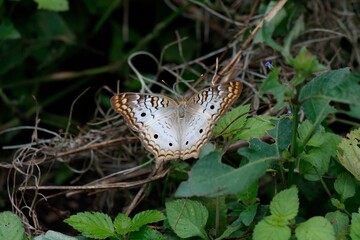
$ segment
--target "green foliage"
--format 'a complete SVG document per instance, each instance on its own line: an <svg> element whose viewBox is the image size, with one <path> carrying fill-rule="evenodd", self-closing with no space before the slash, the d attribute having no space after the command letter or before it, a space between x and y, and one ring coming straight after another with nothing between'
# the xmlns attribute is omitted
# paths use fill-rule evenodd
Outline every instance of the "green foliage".
<svg viewBox="0 0 360 240"><path fill-rule="evenodd" d="M299 210L298 190L294 187L289 188L291 189L284 190L274 197L270 204L270 209L271 215L266 217L257 224L254 230L254 240L261 239L289 239L291 235L291 231L288 225L293 225L293 221L297 215ZM334 229L328 220L323 217L317 216L318 217L313 217L306 221L301 223L296 227L295 232L297 239L335 239Z"/></svg>
<svg viewBox="0 0 360 240"><path fill-rule="evenodd" d="M274 110L279 110L285 107L285 96L288 96L287 91L291 91L287 85L286 84L282 84L279 80L279 76L281 69L282 68L274 68L266 78L261 86L261 90L260 88L261 93L268 93L273 94L277 101L276 105L274 106Z"/></svg>
<svg viewBox="0 0 360 240"><path fill-rule="evenodd" d="M193 237L197 236L203 239L208 239L206 232L204 228L207 222L208 218L208 212L206 208L199 202L191 200L180 199L166 203L166 212L170 226L177 235L182 238L186 238Z"/></svg>
<svg viewBox="0 0 360 240"><path fill-rule="evenodd" d="M155 239L161 233L155 233L154 230L147 230L145 225L152 223L164 220L166 217L160 212L156 210L148 210L139 213L135 215L132 219L124 214L120 213L115 219L113 223L111 219L108 215L98 212L87 212L79 213L68 218L63 221L68 224L78 231L82 233L82 235L86 237L99 239L112 238L117 238L117 235L124 237L130 234L134 234L134 236L141 237L145 239L147 235L150 239Z"/></svg>
<svg viewBox="0 0 360 240"><path fill-rule="evenodd" d="M277 217L278 218L283 219L288 221L293 219L297 216L299 208L298 190L294 187L292 187L277 194L272 200L270 204L270 211L272 215Z"/></svg>
<svg viewBox="0 0 360 240"><path fill-rule="evenodd" d="M349 218L346 214L341 212L337 210L338 211L327 213L325 217L332 225L334 229L335 234L337 239L343 239L345 236L348 230L349 224Z"/></svg>
<svg viewBox="0 0 360 240"><path fill-rule="evenodd" d="M258 117L248 118L248 113L250 109L250 105L243 105L245 106L240 106L227 113L217 122L216 127L214 132L214 136L222 135L225 138L230 138L234 142L238 140L248 140L255 137L261 137L265 131L272 129L274 125L269 121L273 118L265 116L263 117Z"/></svg>
<svg viewBox="0 0 360 240"><path fill-rule="evenodd" d="M85 239L86 238L76 237L69 236L59 232L51 230L48 230L45 234L41 234L41 235L35 237L34 240L87 240Z"/></svg>
<svg viewBox="0 0 360 240"><path fill-rule="evenodd" d="M302 107L308 119L314 123L319 124L331 113L335 113L336 111L335 107L330 106L330 102L333 101L347 103L354 103L360 100L360 96L356 97L348 93L358 90L359 92L360 88L356 87L356 82L360 82L360 78L356 79L349 77L350 75L349 69L345 68L344 69L334 70L320 75L309 82L302 88L299 96L299 100L303 102ZM351 80L352 84L350 82Z"/></svg>
<svg viewBox="0 0 360 240"><path fill-rule="evenodd" d="M71 225L75 229L81 232L85 237L101 239L104 239L114 235L115 233L114 226L110 217L104 213L96 212L82 212L84 213L79 213L68 218L63 221Z"/></svg>
<svg viewBox="0 0 360 240"><path fill-rule="evenodd" d="M295 231L295 234L298 239L312 239L327 240L331 240L335 239L335 235L334 230L331 225L329 221L322 217L316 216L318 217L313 217L306 221L306 222L299 224Z"/></svg>
<svg viewBox="0 0 360 240"><path fill-rule="evenodd" d="M352 216L351 224L350 237L353 239L360 239L360 213L353 213Z"/></svg>
<svg viewBox="0 0 360 240"><path fill-rule="evenodd" d="M69 10L69 4L67 0L34 0L38 5L38 9L42 9L54 11L65 11Z"/></svg>
<svg viewBox="0 0 360 240"><path fill-rule="evenodd" d="M0 212L0 239L5 239L20 240L25 239L25 231L20 218L16 215L11 212L7 211L3 212Z"/></svg>
<svg viewBox="0 0 360 240"><path fill-rule="evenodd" d="M180 184L175 194L178 197L203 196L217 196L227 194L233 194L246 189L263 174L270 163L277 156L258 156L252 161L240 168L236 169L220 162L222 153L215 151L199 159L189 173L189 180ZM263 148L264 153L270 147L260 141L252 140L251 144L255 151L260 148ZM211 175L211 178L207 177Z"/></svg>
<svg viewBox="0 0 360 240"><path fill-rule="evenodd" d="M339 160L342 165L359 181L360 181L360 162L358 157L360 156L360 149L359 145L360 135L360 128L357 129L352 131L348 134L347 133L347 138L342 139L342 140L338 147L337 154Z"/></svg>

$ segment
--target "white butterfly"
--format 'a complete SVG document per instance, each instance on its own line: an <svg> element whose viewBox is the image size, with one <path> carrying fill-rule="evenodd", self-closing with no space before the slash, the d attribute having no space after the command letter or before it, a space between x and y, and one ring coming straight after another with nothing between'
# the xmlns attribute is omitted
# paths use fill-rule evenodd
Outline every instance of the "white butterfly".
<svg viewBox="0 0 360 240"><path fill-rule="evenodd" d="M237 81L233 81L207 88L195 94L187 100L183 100L177 101L164 95L132 93L122 93L111 98L111 104L114 109L122 115L131 129L139 133L139 137L142 143L155 157L159 165L162 161L180 158L184 160L190 158L197 158L200 150L210 139L213 133L216 122L227 110L232 103L238 98L242 89L242 84Z"/></svg>

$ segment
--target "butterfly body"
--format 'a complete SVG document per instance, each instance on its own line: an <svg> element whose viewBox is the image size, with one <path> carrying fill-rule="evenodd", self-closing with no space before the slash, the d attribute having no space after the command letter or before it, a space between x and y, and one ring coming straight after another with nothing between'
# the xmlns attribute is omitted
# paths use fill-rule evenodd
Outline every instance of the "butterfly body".
<svg viewBox="0 0 360 240"><path fill-rule="evenodd" d="M139 137L144 146L154 155L158 162L179 158L184 160L190 158L197 158L200 150L210 139L214 130L216 121L224 114L229 107L239 96L243 85L239 82L229 82L222 84L207 88L195 94L188 100L183 99L178 101L163 95L151 94L129 93L122 93L111 98L111 103L114 109L123 116L128 126L134 131L139 133Z"/></svg>

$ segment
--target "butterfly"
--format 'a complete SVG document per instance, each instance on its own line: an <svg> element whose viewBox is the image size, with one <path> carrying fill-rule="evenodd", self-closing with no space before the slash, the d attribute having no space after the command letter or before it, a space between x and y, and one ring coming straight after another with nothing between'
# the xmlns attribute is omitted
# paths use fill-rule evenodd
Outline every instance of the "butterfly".
<svg viewBox="0 0 360 240"><path fill-rule="evenodd" d="M230 106L239 96L243 87L240 81L231 81L203 89L195 94L187 100L183 99L177 101L169 97L158 94L128 93L122 93L111 98L111 104L115 111L121 114L130 128L137 133L143 145L149 151L155 156L157 164L167 160L180 159L198 158L200 150L211 138L217 121L227 111Z"/></svg>

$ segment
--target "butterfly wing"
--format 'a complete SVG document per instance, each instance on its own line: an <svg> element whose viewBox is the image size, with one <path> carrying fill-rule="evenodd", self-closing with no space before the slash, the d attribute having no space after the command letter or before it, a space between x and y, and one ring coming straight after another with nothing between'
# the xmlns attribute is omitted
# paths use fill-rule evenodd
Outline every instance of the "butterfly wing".
<svg viewBox="0 0 360 240"><path fill-rule="evenodd" d="M181 128L180 139L181 159L187 159L192 157L197 158L199 154L200 149L209 141L212 136L216 122L226 112L230 106L240 95L242 88L241 82L237 81L233 81L207 88L195 94L187 101L184 119L180 122Z"/></svg>
<svg viewBox="0 0 360 240"><path fill-rule="evenodd" d="M164 160L175 159L180 156L179 138L178 117L178 103L172 99L162 95L155 95L131 93L122 93L111 98L111 104L114 109L123 116L128 126L133 130L139 133L139 137L143 145L154 155L158 162Z"/></svg>

